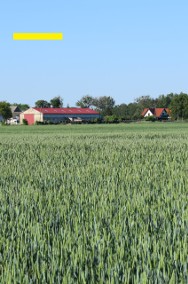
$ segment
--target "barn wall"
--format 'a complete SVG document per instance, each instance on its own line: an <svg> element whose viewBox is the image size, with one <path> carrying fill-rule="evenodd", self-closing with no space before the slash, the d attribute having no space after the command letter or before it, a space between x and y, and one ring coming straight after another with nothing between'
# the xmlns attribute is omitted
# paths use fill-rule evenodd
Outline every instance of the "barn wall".
<svg viewBox="0 0 188 284"><path fill-rule="evenodd" d="M102 117L100 115L96 115L92 114L93 115L85 114L78 115L77 113L77 115L71 114L44 114L44 122L45 120L48 121L52 121L57 122L62 121L68 118L79 118L87 120L90 120L98 118Z"/></svg>
<svg viewBox="0 0 188 284"><path fill-rule="evenodd" d="M33 124L37 121L43 121L43 114L31 108L27 110L21 114L20 115L20 124L23 124L23 119L27 119L28 120L29 118L30 122L29 124ZM33 116L33 118L31 122L30 117Z"/></svg>
<svg viewBox="0 0 188 284"><path fill-rule="evenodd" d="M23 124L24 114L22 112L19 117L20 119L20 124Z"/></svg>
<svg viewBox="0 0 188 284"><path fill-rule="evenodd" d="M43 114L41 113L37 114L35 114L34 117L34 122L38 121L43 122Z"/></svg>

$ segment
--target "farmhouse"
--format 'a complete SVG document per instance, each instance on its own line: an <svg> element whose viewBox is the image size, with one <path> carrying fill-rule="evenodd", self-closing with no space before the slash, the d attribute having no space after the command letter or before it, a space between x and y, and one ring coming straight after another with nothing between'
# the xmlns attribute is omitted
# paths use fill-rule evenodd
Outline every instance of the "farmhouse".
<svg viewBox="0 0 188 284"><path fill-rule="evenodd" d="M165 119L169 119L170 115L170 110L167 108L145 108L143 112L142 111L142 116L145 117L153 116L157 119L160 120Z"/></svg>
<svg viewBox="0 0 188 284"><path fill-rule="evenodd" d="M10 107L11 109L12 114L12 118L15 119L19 120L19 117L22 111L21 110L18 106L11 105Z"/></svg>
<svg viewBox="0 0 188 284"><path fill-rule="evenodd" d="M23 123L23 119L27 120L28 124L31 125L38 121L38 122L42 122L49 121L55 123L66 121L67 119L71 121L81 121L86 120L84 121L94 120L92 119L100 118L101 116L97 111L87 108L37 108L33 107L35 108L30 108L20 114L20 122Z"/></svg>
<svg viewBox="0 0 188 284"><path fill-rule="evenodd" d="M7 120L6 123L12 125L20 123L19 122L21 112L22 113L21 109L17 106L11 105L10 108L12 113L12 117Z"/></svg>

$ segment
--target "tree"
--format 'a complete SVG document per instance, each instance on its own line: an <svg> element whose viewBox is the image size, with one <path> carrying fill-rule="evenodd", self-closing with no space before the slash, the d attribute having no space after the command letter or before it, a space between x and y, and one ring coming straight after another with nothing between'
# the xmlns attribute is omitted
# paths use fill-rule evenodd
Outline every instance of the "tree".
<svg viewBox="0 0 188 284"><path fill-rule="evenodd" d="M35 102L35 107L40 108L49 108L50 107L50 103L44 100L39 100Z"/></svg>
<svg viewBox="0 0 188 284"><path fill-rule="evenodd" d="M113 115L117 116L117 117L122 119L125 120L132 120L139 119L141 118L142 106L135 102L136 103L131 103L127 105L125 104L118 105L113 108Z"/></svg>
<svg viewBox="0 0 188 284"><path fill-rule="evenodd" d="M11 111L10 104L6 102L2 101L4 102L0 102L0 114L2 115L5 120L6 120L12 117L12 113Z"/></svg>
<svg viewBox="0 0 188 284"><path fill-rule="evenodd" d="M140 104L141 109L147 108L156 107L156 100L152 98L149 96L140 96L142 97L138 97L135 101L139 106Z"/></svg>
<svg viewBox="0 0 188 284"><path fill-rule="evenodd" d="M128 118L132 120L136 119L140 119L141 117L141 113L143 110L143 106L137 103L131 103L129 104L128 105L127 111L128 117Z"/></svg>
<svg viewBox="0 0 188 284"><path fill-rule="evenodd" d="M171 103L173 98L175 95L176 94L171 93L166 95L161 95L157 98L157 102L156 107L161 108L168 108Z"/></svg>
<svg viewBox="0 0 188 284"><path fill-rule="evenodd" d="M114 106L113 111L113 115L118 116L116 117L127 119L128 111L128 107L127 105L123 103L123 104L118 105Z"/></svg>
<svg viewBox="0 0 188 284"><path fill-rule="evenodd" d="M50 100L50 103L53 108L59 108L63 107L63 99L59 96L58 96L54 97L54 98Z"/></svg>
<svg viewBox="0 0 188 284"><path fill-rule="evenodd" d="M180 93L179 95L175 95L170 105L171 114L174 119L187 119L188 117L188 95L184 93Z"/></svg>
<svg viewBox="0 0 188 284"><path fill-rule="evenodd" d="M93 104L94 106L94 98L92 96L88 95L84 96L80 99L82 100L77 101L76 105L82 108L90 108Z"/></svg>
<svg viewBox="0 0 188 284"><path fill-rule="evenodd" d="M112 115L113 112L113 108L115 104L115 100L112 97L108 96L100 96L102 97L96 98L94 99L93 104L101 113L103 115Z"/></svg>

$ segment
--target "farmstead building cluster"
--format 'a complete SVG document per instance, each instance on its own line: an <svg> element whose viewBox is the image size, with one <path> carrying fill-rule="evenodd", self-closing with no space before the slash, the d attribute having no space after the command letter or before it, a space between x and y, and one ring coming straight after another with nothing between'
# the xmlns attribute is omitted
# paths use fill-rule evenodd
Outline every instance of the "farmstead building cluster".
<svg viewBox="0 0 188 284"><path fill-rule="evenodd" d="M170 110L167 108L145 108L142 113L142 116L146 118L146 117L153 116L157 119L159 120L162 119L168 119L170 116Z"/></svg>
<svg viewBox="0 0 188 284"><path fill-rule="evenodd" d="M56 123L62 122L67 120L74 121L83 121L83 120L87 121L92 120L98 118L100 118L100 114L96 111L88 108L29 108L29 109L20 114L20 122L22 123L24 118L28 123L30 125L34 124L38 121L39 122L43 122L47 121L51 122Z"/></svg>

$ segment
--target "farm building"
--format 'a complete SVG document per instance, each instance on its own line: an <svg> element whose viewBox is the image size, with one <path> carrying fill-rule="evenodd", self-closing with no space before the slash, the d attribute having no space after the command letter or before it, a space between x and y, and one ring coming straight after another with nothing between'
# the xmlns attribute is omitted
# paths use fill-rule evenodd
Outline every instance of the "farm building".
<svg viewBox="0 0 188 284"><path fill-rule="evenodd" d="M22 113L21 109L17 106L11 105L10 108L11 108L12 116L11 118L7 120L7 124L18 124L20 119L20 114Z"/></svg>
<svg viewBox="0 0 188 284"><path fill-rule="evenodd" d="M11 108L12 116L13 119L19 119L19 117L22 111L21 110L18 106L11 105L10 108Z"/></svg>
<svg viewBox="0 0 188 284"><path fill-rule="evenodd" d="M87 121L99 118L102 116L96 111L88 108L37 108L33 107L35 108L30 108L22 113L20 115L20 122L23 123L23 119L26 119L29 125L31 125L38 121L38 122L42 122L49 121L55 123L63 122L64 121L68 119L71 121L81 121L85 120Z"/></svg>
<svg viewBox="0 0 188 284"><path fill-rule="evenodd" d="M170 115L170 110L167 108L145 108L143 112L142 111L142 116L146 118L146 117L153 116L157 119L160 120L165 119L169 119Z"/></svg>

